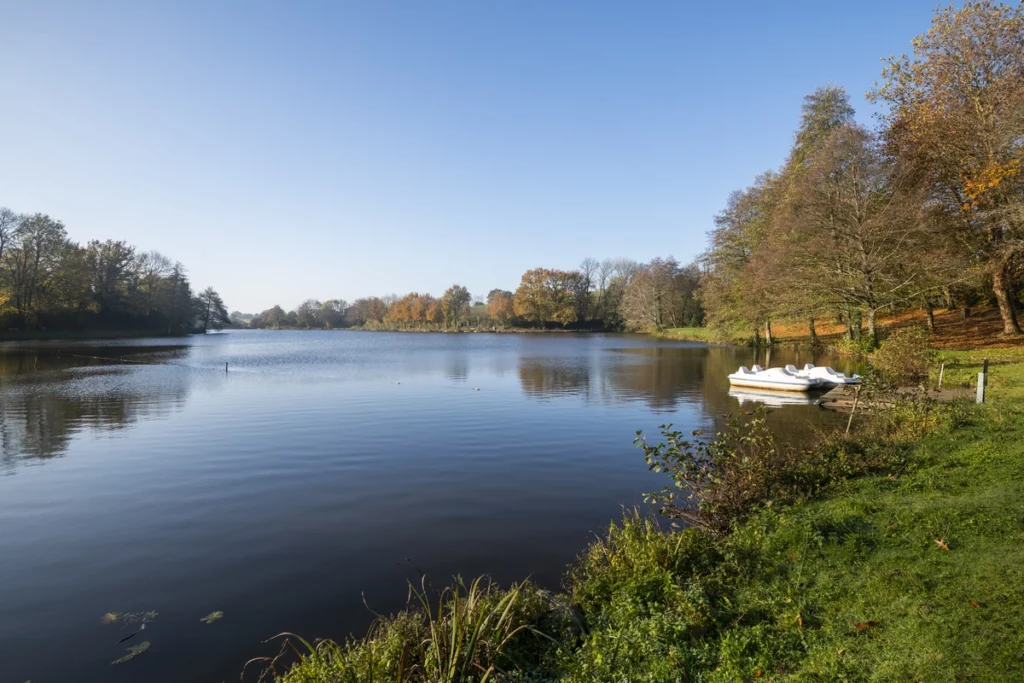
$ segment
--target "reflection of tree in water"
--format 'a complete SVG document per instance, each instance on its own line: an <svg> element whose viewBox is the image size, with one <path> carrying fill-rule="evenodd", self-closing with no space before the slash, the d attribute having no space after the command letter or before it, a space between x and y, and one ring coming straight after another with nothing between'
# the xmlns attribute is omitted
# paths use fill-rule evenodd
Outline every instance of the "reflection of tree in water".
<svg viewBox="0 0 1024 683"><path fill-rule="evenodd" d="M667 412L676 410L681 400L698 402L700 389L704 383L704 362L707 351L717 350L698 347L641 347L618 350L622 355L619 360L608 368L607 374L610 385L620 397L643 401L655 412Z"/></svg>
<svg viewBox="0 0 1024 683"><path fill-rule="evenodd" d="M778 366L790 363L801 366L805 363L826 364L848 371L853 368L833 357L816 356L805 350L775 348L767 359L765 351L739 347L667 346L648 346L616 349L587 357L538 356L520 358L519 375L523 391L529 396L539 398L571 395L584 397L587 401L616 402L639 401L655 412L674 412L683 404L693 405L708 418L714 431L722 430L731 415L753 412L757 405L740 406L737 400L729 395L728 375L742 365L767 364ZM815 428L834 421L833 417L811 406L790 406L770 412L768 420L780 438L795 441L808 437Z"/></svg>
<svg viewBox="0 0 1024 683"><path fill-rule="evenodd" d="M0 354L0 470L13 471L20 459L46 459L61 455L66 451L73 435L83 429L110 430L122 429L144 418L164 416L184 405L189 389L190 369L171 365L147 366L113 364L109 362L48 354L30 353ZM153 349L146 349L144 354L131 354L129 350L117 350L127 358L140 359L153 353ZM160 359L173 361L184 354L180 351L161 354ZM93 355L87 351L77 355Z"/></svg>
<svg viewBox="0 0 1024 683"><path fill-rule="evenodd" d="M590 384L590 367L584 360L568 357L522 357L518 369L522 390L529 396L537 398L547 398L555 396L576 395L587 395Z"/></svg>
<svg viewBox="0 0 1024 683"><path fill-rule="evenodd" d="M541 398L571 395L584 396L587 400L611 403L633 401L641 401L657 412L674 411L682 399L699 403L699 392L703 383L705 356L709 349L701 347L639 347L608 350L603 353L585 357L540 356L520 358L519 373L522 389L528 396Z"/></svg>
<svg viewBox="0 0 1024 683"><path fill-rule="evenodd" d="M447 378L456 381L464 382L468 378L469 370L469 359L467 353L454 353L446 355L444 373Z"/></svg>

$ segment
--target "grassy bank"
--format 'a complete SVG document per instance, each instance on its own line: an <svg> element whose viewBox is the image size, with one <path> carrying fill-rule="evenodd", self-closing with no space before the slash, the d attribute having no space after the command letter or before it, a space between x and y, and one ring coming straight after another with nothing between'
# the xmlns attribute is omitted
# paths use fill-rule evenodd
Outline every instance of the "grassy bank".
<svg viewBox="0 0 1024 683"><path fill-rule="evenodd" d="M366 637L343 643L304 644L293 637L300 659L291 651L275 663L273 678L281 683L360 681L694 681L821 680L1000 681L1024 678L1024 406L1024 352L987 352L991 362L990 404L944 407L919 402L873 418L857 417L852 436L831 435L807 451L786 454L760 437L729 437L715 457L726 458L726 474L704 499L702 524L671 532L653 520L630 514L590 546L568 572L563 593L553 596L524 583L507 591L481 584L415 593L408 612L377 622ZM947 382L968 383L980 366L980 354L947 353Z"/></svg>
<svg viewBox="0 0 1024 683"><path fill-rule="evenodd" d="M699 327L684 327L680 328L669 328L651 333L653 337L661 339L667 339L684 341L705 342L709 342L709 337L707 328Z"/></svg>

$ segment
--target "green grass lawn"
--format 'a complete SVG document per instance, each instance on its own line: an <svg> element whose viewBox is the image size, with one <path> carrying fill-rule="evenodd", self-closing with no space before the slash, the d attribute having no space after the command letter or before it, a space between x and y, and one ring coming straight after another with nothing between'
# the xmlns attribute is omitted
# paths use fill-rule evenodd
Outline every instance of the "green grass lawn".
<svg viewBox="0 0 1024 683"><path fill-rule="evenodd" d="M685 341L697 341L706 342L709 338L707 328L701 327L681 327L677 328L667 328L653 335L659 338L684 340Z"/></svg>
<svg viewBox="0 0 1024 683"><path fill-rule="evenodd" d="M785 631L786 614L800 613L799 642L781 662L753 655L749 665L783 670L795 678L821 680L1003 681L1024 679L1024 366L1021 352L992 354L990 404L967 414L968 423L930 434L918 443L906 471L847 481L820 501L780 510L766 510L746 524L728 542L756 556L756 569L737 595L741 610L767 610L776 616L771 631ZM950 354L961 363L954 373L976 378L980 356Z"/></svg>

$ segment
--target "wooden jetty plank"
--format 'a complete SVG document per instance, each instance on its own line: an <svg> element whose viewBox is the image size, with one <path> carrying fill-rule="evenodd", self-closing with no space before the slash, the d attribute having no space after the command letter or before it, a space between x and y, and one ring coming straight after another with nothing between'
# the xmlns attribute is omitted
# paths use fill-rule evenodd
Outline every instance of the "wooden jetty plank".
<svg viewBox="0 0 1024 683"><path fill-rule="evenodd" d="M970 399L974 397L974 389L968 388L953 388L945 387L940 389L934 388L923 390L917 387L904 387L896 389L893 393L880 397L870 397L862 395L859 400L858 409L869 409L890 408L897 401L901 399L926 398L934 400L940 403L949 403L958 399ZM843 412L851 411L857 398L857 390L855 386L849 385L839 385L829 391L820 398L818 405L823 408Z"/></svg>

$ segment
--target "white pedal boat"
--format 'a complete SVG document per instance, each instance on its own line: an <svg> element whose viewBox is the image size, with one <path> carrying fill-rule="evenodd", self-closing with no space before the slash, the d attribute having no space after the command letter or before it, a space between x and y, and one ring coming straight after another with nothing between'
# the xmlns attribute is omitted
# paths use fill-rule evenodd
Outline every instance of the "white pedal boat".
<svg viewBox="0 0 1024 683"><path fill-rule="evenodd" d="M861 377L856 374L848 376L844 373L839 372L830 367L823 367L808 363L802 370L797 370L795 366L791 365L786 365L786 370L798 375L807 377L810 379L819 379L826 383L836 385L853 385L861 383Z"/></svg>
<svg viewBox="0 0 1024 683"><path fill-rule="evenodd" d="M752 370L742 365L738 371L727 376L731 385L735 386L774 390L791 391L809 391L821 387L824 382L818 379L802 376L783 368L772 368L764 370L756 364Z"/></svg>

